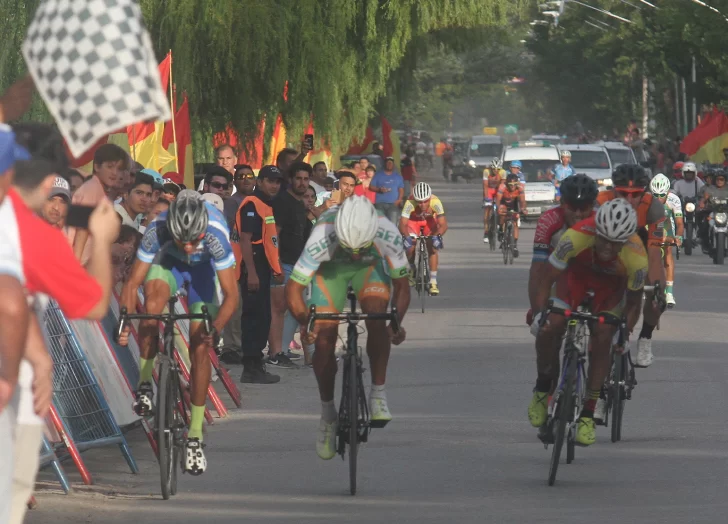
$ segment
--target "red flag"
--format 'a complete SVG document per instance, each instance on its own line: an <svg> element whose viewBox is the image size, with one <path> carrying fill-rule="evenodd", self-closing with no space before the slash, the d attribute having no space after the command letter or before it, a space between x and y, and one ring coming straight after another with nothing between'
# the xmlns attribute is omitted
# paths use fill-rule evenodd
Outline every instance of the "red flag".
<svg viewBox="0 0 728 524"><path fill-rule="evenodd" d="M187 188L194 188L194 168L192 152L191 124L189 115L188 100L186 93L183 93L183 101L175 116L177 143L177 150L179 173L184 177L184 183Z"/></svg>
<svg viewBox="0 0 728 524"><path fill-rule="evenodd" d="M705 115L700 124L687 135L680 144L680 151L688 155L694 162L709 162L714 164L722 162L724 156L722 152L724 147L728 147L728 117L721 111L714 108L713 111Z"/></svg>
<svg viewBox="0 0 728 524"><path fill-rule="evenodd" d="M369 126L367 126L365 136L361 144L354 140L351 144L347 152L347 155L359 155L365 153L370 147L372 143L375 139L372 128Z"/></svg>
<svg viewBox="0 0 728 524"><path fill-rule="evenodd" d="M385 157L393 156L394 152L394 145L391 136L393 129L385 117L381 117L381 124L383 140L382 146Z"/></svg>

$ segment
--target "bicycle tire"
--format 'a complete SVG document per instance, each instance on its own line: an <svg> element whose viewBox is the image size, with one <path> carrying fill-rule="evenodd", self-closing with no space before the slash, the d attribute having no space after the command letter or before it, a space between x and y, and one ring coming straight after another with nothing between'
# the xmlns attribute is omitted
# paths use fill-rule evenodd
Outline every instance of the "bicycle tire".
<svg viewBox="0 0 728 524"><path fill-rule="evenodd" d="M357 370L357 357L350 354L348 367L349 377L348 391L349 395L349 444L349 460L350 492L351 496L356 494L358 446L359 442L358 425L359 418L358 413L359 388L358 383L359 378Z"/></svg>
<svg viewBox="0 0 728 524"><path fill-rule="evenodd" d="M158 391L159 395L156 412L157 436L157 443L159 458L161 490L163 499L168 500L173 493L173 472L176 468L174 460L174 450L175 446L172 426L174 417L174 386L171 365L168 359L163 358L160 365Z"/></svg>
<svg viewBox="0 0 728 524"><path fill-rule="evenodd" d="M568 359L566 374L566 383L559 400L560 404L557 425L557 429L554 441L549 472L548 483L549 487L554 485L558 468L566 431L566 425L573 416L574 406L574 387L576 375L577 359L575 355L571 355Z"/></svg>
<svg viewBox="0 0 728 524"><path fill-rule="evenodd" d="M507 265L508 261L509 238L508 231L508 227L507 222L503 234L503 238L501 246L503 257L504 264Z"/></svg>
<svg viewBox="0 0 728 524"><path fill-rule="evenodd" d="M429 294L429 290L427 289L428 279L427 254L426 250L418 250L418 274L417 287L421 305L421 311L424 315L425 311L426 294Z"/></svg>
<svg viewBox="0 0 728 524"><path fill-rule="evenodd" d="M621 429L624 405L625 400L624 389L621 383L624 379L625 375L624 370L625 359L623 354L615 354L613 361L613 370L610 400L612 417L611 428L611 441L615 443L621 440Z"/></svg>
<svg viewBox="0 0 728 524"><path fill-rule="evenodd" d="M495 251L496 247L497 235L497 214L495 209L491 205L491 211L489 221L489 232L488 236L490 249L491 251Z"/></svg>

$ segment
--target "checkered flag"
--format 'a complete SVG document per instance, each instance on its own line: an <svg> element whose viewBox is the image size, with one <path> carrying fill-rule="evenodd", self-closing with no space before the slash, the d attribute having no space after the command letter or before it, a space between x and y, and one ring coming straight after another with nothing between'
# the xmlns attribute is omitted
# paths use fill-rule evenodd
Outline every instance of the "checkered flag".
<svg viewBox="0 0 728 524"><path fill-rule="evenodd" d="M162 88L157 65L149 35L143 24L141 11L135 0L45 0L38 7L22 48L22 52L37 88L54 117L73 155L78 157L102 137L121 128L146 120L170 120L171 116L168 100Z"/></svg>

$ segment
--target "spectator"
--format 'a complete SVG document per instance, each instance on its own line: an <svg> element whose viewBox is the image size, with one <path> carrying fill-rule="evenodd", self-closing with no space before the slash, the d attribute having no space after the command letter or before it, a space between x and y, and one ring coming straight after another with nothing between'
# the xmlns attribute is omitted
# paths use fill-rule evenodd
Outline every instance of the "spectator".
<svg viewBox="0 0 728 524"><path fill-rule="evenodd" d="M134 260L134 256L140 244L143 235L140 231L129 225L122 225L117 240L111 245L111 262L113 269L113 286L115 287L119 284L125 282L129 275Z"/></svg>
<svg viewBox="0 0 728 524"><path fill-rule="evenodd" d="M224 169L232 176L235 172L235 167L237 163L237 157L232 147L227 144L223 144L215 149L216 164Z"/></svg>
<svg viewBox="0 0 728 524"><path fill-rule="evenodd" d="M359 162L361 169L362 173L363 171L364 173L370 164L369 159L365 156L364 156L360 158Z"/></svg>
<svg viewBox="0 0 728 524"><path fill-rule="evenodd" d="M216 194L224 199L232 181L232 175L225 169L220 166L214 166L209 169L205 175L203 186L203 194L210 193Z"/></svg>
<svg viewBox="0 0 728 524"><path fill-rule="evenodd" d="M393 157L386 157L384 170L375 174L370 183L370 190L376 194L375 203L375 207L380 211L391 221L396 224L400 213L399 208L402 204L404 196L404 182L400 174L395 171Z"/></svg>
<svg viewBox="0 0 728 524"><path fill-rule="evenodd" d="M111 144L104 144L98 148L94 154L93 167L93 173L74 194L71 202L76 205L82 205L92 207L96 207L112 193L119 180L119 172L126 169L129 159L128 154L118 146ZM69 237L73 246L74 253L84 266L88 263L91 253L91 244L88 231L74 228L69 228Z"/></svg>
<svg viewBox="0 0 728 524"><path fill-rule="evenodd" d="M63 176L69 183L70 187L70 192L72 197L85 181L84 176L80 172L75 169L68 169L64 171Z"/></svg>
<svg viewBox="0 0 728 524"><path fill-rule="evenodd" d="M326 180L328 176L328 169L326 163L321 160L313 165L313 170L311 178L309 181L309 186L313 188L316 194L326 191L325 186Z"/></svg>
<svg viewBox="0 0 728 524"><path fill-rule="evenodd" d="M255 175L252 168L248 165L244 164L240 164L235 166L233 181L236 191L228 198L224 201L224 214L231 232L233 231L236 215L239 207L244 199L252 194L255 187Z"/></svg>
<svg viewBox="0 0 728 524"><path fill-rule="evenodd" d="M327 173L327 177L324 182L324 190L329 193L334 190L335 186L335 184L337 181L335 176Z"/></svg>
<svg viewBox="0 0 728 524"><path fill-rule="evenodd" d="M150 223L162 213L168 211L170 205L169 201L161 197L155 204L151 204L148 212L143 220L143 225L139 228L139 232L143 234Z"/></svg>
<svg viewBox="0 0 728 524"><path fill-rule="evenodd" d="M317 195L315 189L309 185L304 195L302 200L306 208L307 212L307 216L308 220L310 220L313 225L316 221L316 217L313 212L315 204Z"/></svg>
<svg viewBox="0 0 728 524"><path fill-rule="evenodd" d="M364 172L364 176L360 177L360 184L356 186L355 194L365 196L374 204L376 195L370 188L371 181L376 173L376 166L369 164Z"/></svg>
<svg viewBox="0 0 728 524"><path fill-rule="evenodd" d="M71 197L70 186L68 182L60 176L56 176L48 198L44 204L40 212L41 218L51 225L57 228L65 231L65 221Z"/></svg>
<svg viewBox="0 0 728 524"><path fill-rule="evenodd" d="M120 203L114 204L114 209L122 218L122 224L132 227L138 231L146 214L149 210L151 206L154 180L148 175L141 172L136 174L133 184Z"/></svg>
<svg viewBox="0 0 728 524"><path fill-rule="evenodd" d="M401 175L403 179L404 187L404 192L405 198L409 198L411 193L411 189L414 185L416 183L417 175L415 164L414 152L410 147L402 157L400 164L401 170Z"/></svg>
<svg viewBox="0 0 728 524"><path fill-rule="evenodd" d="M295 162L303 162L307 154L311 150L305 140L301 143L301 151L300 153L294 149L290 148L285 148L279 152L276 158L276 166L282 172L280 173L288 174L291 166ZM286 190L288 182L284 176L281 187L281 190Z"/></svg>
<svg viewBox="0 0 728 524"><path fill-rule="evenodd" d="M372 154L377 155L383 158L385 157L384 151L383 151L382 147L378 141L374 141L372 144Z"/></svg>
<svg viewBox="0 0 728 524"><path fill-rule="evenodd" d="M120 169L118 173L118 182L116 188L110 193L109 198L116 203L120 202L123 197L127 194L134 181L135 175L131 168L131 164L133 161L129 155L126 164L123 169Z"/></svg>
<svg viewBox="0 0 728 524"><path fill-rule="evenodd" d="M163 187L161 197L169 202L174 201L176 197L182 189L177 183L172 180L168 178L163 178Z"/></svg>
<svg viewBox="0 0 728 524"><path fill-rule="evenodd" d="M281 377L268 373L263 362L263 351L268 340L271 320L270 286L272 280L282 281L276 229L272 207L273 200L279 191L283 175L277 167L268 165L260 169L255 190L240 207L236 220L236 228L240 233L240 243L241 259L238 264L243 263L240 280L242 292L243 311L241 321L241 347L243 355L243 372L240 382L247 383L269 384L279 382Z"/></svg>
<svg viewBox="0 0 728 524"><path fill-rule="evenodd" d="M271 325L268 339L269 345L268 363L283 368L293 368L298 367L291 361L298 358L285 353L291 342L297 326L292 317L288 323L292 325L287 343L284 331L284 317L287 309L284 291L284 287L302 251L311 229L311 222L306 218L307 212L303 198L309 186L309 180L313 170L309 164L302 162L294 162L290 168L288 188L273 201L273 209L278 235L280 259L283 278L282 282L271 283Z"/></svg>
<svg viewBox="0 0 728 524"><path fill-rule="evenodd" d="M162 195L164 180L160 173L152 169L147 168L140 171L140 172L152 177L153 181L151 202L155 204Z"/></svg>
<svg viewBox="0 0 728 524"><path fill-rule="evenodd" d="M219 194L213 193L207 193L202 195L202 199L210 203L217 209L222 212L224 211L224 203L223 199Z"/></svg>

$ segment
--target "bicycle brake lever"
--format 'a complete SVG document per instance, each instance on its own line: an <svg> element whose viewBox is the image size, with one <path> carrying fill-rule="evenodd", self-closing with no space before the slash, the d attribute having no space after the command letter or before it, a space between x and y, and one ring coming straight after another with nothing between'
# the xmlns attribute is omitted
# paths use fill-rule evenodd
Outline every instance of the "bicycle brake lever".
<svg viewBox="0 0 728 524"><path fill-rule="evenodd" d="M119 326L118 327L115 338L114 342L118 342L119 339L124 329L125 325L125 318L127 314L127 310L124 306L120 310Z"/></svg>

